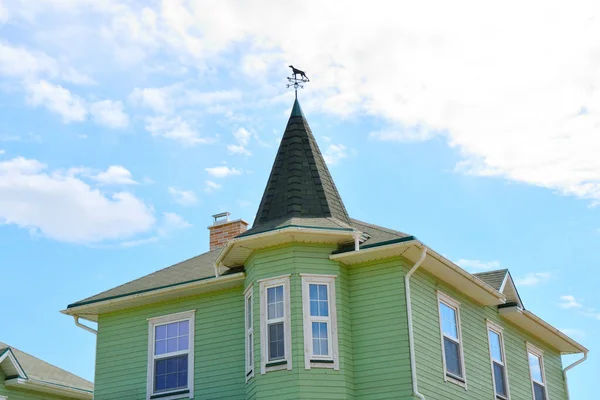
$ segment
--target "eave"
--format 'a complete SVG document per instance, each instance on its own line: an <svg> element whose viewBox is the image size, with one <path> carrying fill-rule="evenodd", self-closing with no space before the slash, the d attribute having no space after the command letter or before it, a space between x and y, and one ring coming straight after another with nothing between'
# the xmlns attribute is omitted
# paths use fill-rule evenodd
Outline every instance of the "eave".
<svg viewBox="0 0 600 400"><path fill-rule="evenodd" d="M27 375L24 370L21 366L10 347L9 347L0 352L0 367L4 372L5 376L16 376L20 377L27 378Z"/></svg>
<svg viewBox="0 0 600 400"><path fill-rule="evenodd" d="M27 379L18 377L18 378L7 379L4 383L8 387L45 393L57 395L73 399L79 399L84 400L93 399L93 391L60 384L31 378Z"/></svg>
<svg viewBox="0 0 600 400"><path fill-rule="evenodd" d="M500 305L505 303L506 299L504 295L476 277L461 268L436 252L428 248L427 256L423 263L421 268L463 293L481 305ZM331 255L330 259L349 265L357 264L394 257L401 256L414 263L418 260L424 244L413 237L399 239L393 243L351 251Z"/></svg>
<svg viewBox="0 0 600 400"><path fill-rule="evenodd" d="M589 350L559 330L529 311L515 305L515 306L499 308L499 314L516 326L530 333L557 350L562 354L587 353Z"/></svg>
<svg viewBox="0 0 600 400"><path fill-rule="evenodd" d="M238 237L230 240L220 253L215 262L216 267L224 266L231 267L243 265L253 252L259 249L293 242L312 243L327 243L340 245L352 242L354 237L358 232L352 229L342 228L325 228L298 226L288 226L247 236Z"/></svg>
<svg viewBox="0 0 600 400"><path fill-rule="evenodd" d="M96 301L76 303L69 306L66 310L60 312L67 315L75 315L93 322L98 322L98 314L101 314L154 303L213 291L226 289L238 286L243 283L245 276L244 272L237 273L188 282L140 292L126 294L112 298L96 300Z"/></svg>

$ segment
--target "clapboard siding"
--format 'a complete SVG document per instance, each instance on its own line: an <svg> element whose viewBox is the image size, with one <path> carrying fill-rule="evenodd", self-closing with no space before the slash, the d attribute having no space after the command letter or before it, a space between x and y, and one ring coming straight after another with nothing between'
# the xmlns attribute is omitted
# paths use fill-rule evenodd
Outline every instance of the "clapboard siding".
<svg viewBox="0 0 600 400"><path fill-rule="evenodd" d="M526 342L530 342L544 351L544 362L548 384L548 395L553 400L562 400L566 399L560 354L556 351L538 340L524 333L513 325L499 316L495 307L485 307L476 303L426 272L418 270L411 280L411 288L419 391L429 400L475 399L479 400L486 399L495 400L488 345L486 319L491 321L504 328L504 341L511 400L532 399L532 392L527 359ZM467 384L466 390L458 385L444 381L444 373L442 363L442 349L440 333L436 290L440 290L460 302L460 314L462 330Z"/></svg>
<svg viewBox="0 0 600 400"><path fill-rule="evenodd" d="M353 399L353 372L348 282L348 272L346 268L328 259L330 254L335 248L331 246L295 244L269 248L258 251L246 262L246 287L254 283L255 369L255 377L250 380L246 391L248 399ZM302 303L301 273L327 274L336 275L336 301L338 321L338 337L340 370L316 368L306 370L304 364L304 341ZM292 344L293 370L273 371L260 375L260 334L258 329L260 322L260 305L258 280L277 276L290 273L290 287Z"/></svg>
<svg viewBox="0 0 600 400"><path fill-rule="evenodd" d="M403 270L399 259L384 262L364 264L350 268L350 301L355 383L355 393L357 399L395 399L410 398L411 388L410 368L407 335L407 325L403 278Z"/></svg>
<svg viewBox="0 0 600 400"><path fill-rule="evenodd" d="M97 349L95 400L129 399L133 400L146 398L146 392L148 345L148 318L166 315L189 310L196 310L195 325L195 359L194 396L199 399L220 398L245 399L244 356L244 313L243 286L238 288L206 294L108 314L101 315L99 321Z"/></svg>

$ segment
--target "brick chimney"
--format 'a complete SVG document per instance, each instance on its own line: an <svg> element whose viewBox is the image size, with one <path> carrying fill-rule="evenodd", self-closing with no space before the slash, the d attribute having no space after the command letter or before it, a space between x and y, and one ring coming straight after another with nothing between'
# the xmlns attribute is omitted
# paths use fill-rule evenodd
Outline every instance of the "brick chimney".
<svg viewBox="0 0 600 400"><path fill-rule="evenodd" d="M240 219L232 221L229 221L230 212L223 212L212 216L214 219L213 225L209 226L208 228L210 232L210 250L213 250L217 248L222 247L230 240L247 230L248 223Z"/></svg>

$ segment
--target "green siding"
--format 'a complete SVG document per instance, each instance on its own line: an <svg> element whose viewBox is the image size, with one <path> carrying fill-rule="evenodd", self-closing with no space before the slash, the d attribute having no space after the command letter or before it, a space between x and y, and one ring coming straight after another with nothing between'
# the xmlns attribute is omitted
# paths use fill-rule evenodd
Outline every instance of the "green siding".
<svg viewBox="0 0 600 400"><path fill-rule="evenodd" d="M400 261L396 260L353 266L350 270L350 282L353 349L355 372L355 389L356 397L362 399L393 399L411 398L411 385L407 321L404 290L404 277Z"/></svg>
<svg viewBox="0 0 600 400"><path fill-rule="evenodd" d="M39 392L16 389L6 387L4 383L6 377L1 368L0 371L0 395L8 397L8 400L65 400L68 398L59 396L47 394L43 394Z"/></svg>
<svg viewBox="0 0 600 400"><path fill-rule="evenodd" d="M195 365L194 396L198 399L220 398L245 399L244 347L244 306L243 289L241 284L239 288L211 293L103 315L100 316L97 342L96 385L95 400L123 399L136 400L146 399L147 362L148 352L148 318L160 316L195 309Z"/></svg>
<svg viewBox="0 0 600 400"><path fill-rule="evenodd" d="M479 305L429 274L418 269L411 281L411 292L419 390L429 400L442 399L446 400L459 399L494 399L493 385L488 346L486 318L504 328L504 342L511 399L533 399L527 359L526 340L544 351L544 361L549 397L553 400L566 400L560 354L536 339L526 334L499 316L495 307L486 307ZM460 313L466 373L467 390L451 382L445 382L442 364L442 349L440 333L436 290L440 290L460 302Z"/></svg>
<svg viewBox="0 0 600 400"><path fill-rule="evenodd" d="M255 253L246 264L246 287L254 283L255 377L250 380L247 390L247 399L353 399L353 371L348 283L348 270L337 263L329 260L329 254L336 248L332 246L306 245L296 244L265 249ZM300 273L308 273L337 275L336 282L336 300L338 320L339 371L321 368L304 369L304 344ZM258 280L291 273L290 287L293 370L271 371L261 376L260 371L260 306Z"/></svg>

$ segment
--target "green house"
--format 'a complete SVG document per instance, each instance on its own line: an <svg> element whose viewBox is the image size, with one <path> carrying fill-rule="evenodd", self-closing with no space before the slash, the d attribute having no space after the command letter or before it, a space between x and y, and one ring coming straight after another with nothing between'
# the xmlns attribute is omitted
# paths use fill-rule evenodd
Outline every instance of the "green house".
<svg viewBox="0 0 600 400"><path fill-rule="evenodd" d="M93 396L93 383L61 369L7 344L0 342L0 400L91 400Z"/></svg>
<svg viewBox="0 0 600 400"><path fill-rule="evenodd" d="M95 382L95 399L425 399L556 400L569 398L562 354L582 353L585 360L587 349L525 309L508 270L471 275L410 234L350 218L299 104L295 102L252 227L242 220L230 220L227 213L216 215L210 230L210 251L107 291L69 305L63 313L85 320L98 322Z"/></svg>

